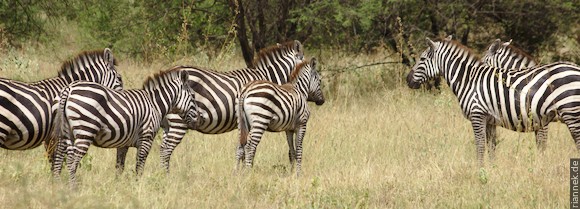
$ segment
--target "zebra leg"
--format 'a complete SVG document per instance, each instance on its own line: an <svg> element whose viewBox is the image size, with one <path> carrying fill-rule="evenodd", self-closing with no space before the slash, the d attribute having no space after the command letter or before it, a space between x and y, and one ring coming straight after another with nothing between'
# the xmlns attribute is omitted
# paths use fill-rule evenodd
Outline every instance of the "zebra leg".
<svg viewBox="0 0 580 209"><path fill-rule="evenodd" d="M116 165L117 175L119 175L123 173L125 166L126 155L128 151L128 147L125 147L121 148L117 148Z"/></svg>
<svg viewBox="0 0 580 209"><path fill-rule="evenodd" d="M239 170L241 166L240 165L244 160L245 155L244 146L240 143L238 143L238 145L236 149L236 167L235 165L236 170Z"/></svg>
<svg viewBox="0 0 580 209"><path fill-rule="evenodd" d="M497 143L497 137L496 132L497 134L496 126L492 124L487 124L486 129L486 140L488 147L488 152L490 160L491 161L493 161L495 157L495 151Z"/></svg>
<svg viewBox="0 0 580 209"><path fill-rule="evenodd" d="M472 116L471 121L475 137L475 142L477 153L477 157L480 168L484 166L484 154L485 150L486 132L486 121L484 117L477 117Z"/></svg>
<svg viewBox="0 0 580 209"><path fill-rule="evenodd" d="M576 115L578 114L571 113L573 114L560 113L560 117L564 122L567 126L570 132L575 143L577 149L580 151L580 119L579 121Z"/></svg>
<svg viewBox="0 0 580 209"><path fill-rule="evenodd" d="M161 166L165 169L168 174L170 170L170 158L172 153L175 149L180 143L184 137L188 128L187 129L187 124L183 123L183 122L179 116L175 114L168 114L162 123L163 133L163 139L160 150ZM172 118L171 116L174 116L178 118Z"/></svg>
<svg viewBox="0 0 580 209"><path fill-rule="evenodd" d="M76 175L76 171L81 160L84 156L88 150L89 146L91 145L93 141L88 139L77 139L74 141L74 145L68 147L67 162L67 166L69 170L69 183L72 188L76 188L77 184Z"/></svg>
<svg viewBox="0 0 580 209"><path fill-rule="evenodd" d="M539 130L535 131L536 137L536 143L538 148L541 152L545 151L547 145L548 131L548 127L547 125L542 127Z"/></svg>
<svg viewBox="0 0 580 209"><path fill-rule="evenodd" d="M253 161L256 151L258 145L264 132L265 128L264 129L260 128L251 128L249 134L249 139L244 148L245 150L245 163L247 167L251 168L253 165Z"/></svg>
<svg viewBox="0 0 580 209"><path fill-rule="evenodd" d="M294 131L286 131L287 140L289 148L289 159L291 167L291 171L292 170L294 169L294 165L296 158L296 154L294 140Z"/></svg>
<svg viewBox="0 0 580 209"><path fill-rule="evenodd" d="M297 133L296 140L296 175L297 177L300 176L301 170L302 157L303 149L302 145L304 136L305 136L306 130L306 122L302 123L299 128L296 133Z"/></svg>
<svg viewBox="0 0 580 209"><path fill-rule="evenodd" d="M141 176L143 171L144 165L147 158L152 145L153 138L153 134L145 134L140 140L140 141L137 152L136 167L136 172L138 176Z"/></svg>
<svg viewBox="0 0 580 209"><path fill-rule="evenodd" d="M65 160L67 147L72 146L72 142L69 141L71 140L66 140L60 139L58 142L56 149L52 157L51 170L54 178L58 179L60 178L60 174L62 170L62 165L64 161Z"/></svg>

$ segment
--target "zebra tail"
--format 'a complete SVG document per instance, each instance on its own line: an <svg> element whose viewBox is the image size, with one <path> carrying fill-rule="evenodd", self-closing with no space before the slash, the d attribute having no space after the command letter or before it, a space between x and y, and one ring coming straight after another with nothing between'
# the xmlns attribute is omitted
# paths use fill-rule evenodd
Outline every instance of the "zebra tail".
<svg viewBox="0 0 580 209"><path fill-rule="evenodd" d="M240 131L240 145L244 147L247 142L247 138L249 133L249 124L248 124L246 112L244 108L244 102L245 94L242 94L239 99L238 104L238 127Z"/></svg>
<svg viewBox="0 0 580 209"><path fill-rule="evenodd" d="M60 96L55 99L59 102L56 108L56 111L53 122L53 131L51 137L49 137L49 144L47 152L50 158L53 159L56 153L55 152L60 141L63 137L63 126L67 122L65 121L66 117L64 117L64 111L66 103L68 99L68 96L70 92L70 88L66 87L63 91L62 89Z"/></svg>

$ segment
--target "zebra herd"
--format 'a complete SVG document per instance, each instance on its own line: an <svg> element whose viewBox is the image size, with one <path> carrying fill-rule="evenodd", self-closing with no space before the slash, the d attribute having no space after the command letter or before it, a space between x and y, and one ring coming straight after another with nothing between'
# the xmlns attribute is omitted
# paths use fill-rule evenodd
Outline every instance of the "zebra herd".
<svg viewBox="0 0 580 209"><path fill-rule="evenodd" d="M115 67L116 62L110 49L85 52L64 63L57 77L33 83L27 83L0 78L0 147L11 150L26 150L35 148L44 143L49 156L53 176L58 178L65 160L69 173L69 183L76 186L76 171L80 161L91 145L104 148L117 148L116 170L123 172L128 147L137 147L136 173L140 176L157 131L162 128L163 132L160 153L162 167L169 173L171 155L189 129L206 134L220 134L239 129L239 141L235 153L238 170L242 161L245 166L252 166L256 149L265 131L278 132L285 131L289 148L289 160L297 175L301 173L302 145L310 112L307 101L321 105L325 102L316 58L305 60L303 45L298 41L291 41L261 50L254 60L254 67L227 71L218 71L190 66L177 66L160 72L146 79L142 89L124 90L122 80ZM443 76L458 99L465 117L471 121L474 130L478 161L482 167L486 142L492 159L496 144L496 126L522 132L535 131L538 149L545 150L549 123L559 119L567 125L579 150L580 148L580 67L572 63L562 62L539 65L530 56L511 45L511 41L503 43L498 39L489 46L483 58L479 59L466 47L449 37L438 41L427 40L428 47L407 76L408 87L418 88L420 84L439 75Z"/></svg>
<svg viewBox="0 0 580 209"><path fill-rule="evenodd" d="M182 139L188 129L210 134L226 133L238 127L236 108L239 104L245 110L253 110L252 114L245 115L244 130L279 131L297 133L296 144L289 139L290 150L299 150L290 160L296 159L300 169L302 140L305 132L305 124L309 115L307 101L314 101L320 105L324 102L321 87L321 79L316 70L314 57L311 62L304 59L303 46L299 41L292 41L262 49L253 62L256 67L222 72L190 66L177 66L149 77L144 83L142 89L124 90L121 78L115 67L116 62L110 50L84 52L64 64L57 77L33 83L26 83L0 78L0 147L11 150L25 150L35 148L44 142L49 156L53 176L58 178L65 160L69 171L69 184L76 186L76 170L80 161L91 145L104 148L117 148L116 167L119 173L123 171L128 147L137 147L136 173L140 175L158 129L163 128L163 139L160 152L162 165L169 173L169 162L172 152ZM262 87L267 86L285 93L285 95L267 95L248 83L261 80ZM258 90L257 93L244 94L247 98L238 100L244 89ZM254 106L253 102L245 103L240 101L252 101L259 98L262 105ZM269 127L262 121L267 119L272 123ZM247 153L255 153L255 145L251 149ZM272 114L267 117L260 112ZM259 135L249 134L255 139Z"/></svg>

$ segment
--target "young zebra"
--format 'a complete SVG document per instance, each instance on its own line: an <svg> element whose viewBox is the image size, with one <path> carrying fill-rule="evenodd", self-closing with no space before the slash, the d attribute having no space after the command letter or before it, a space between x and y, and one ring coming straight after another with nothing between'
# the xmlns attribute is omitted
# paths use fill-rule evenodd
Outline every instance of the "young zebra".
<svg viewBox="0 0 580 209"><path fill-rule="evenodd" d="M489 125L498 125L511 130L523 132L536 131L552 122L557 120L562 121L567 125L578 149L580 149L580 120L577 116L580 112L580 88L580 67L572 63L560 62L524 69L503 69L483 65L466 47L454 41L444 40L434 42L427 38L428 47L421 55L420 60L413 68L413 73L406 78L410 88L418 88L421 83L432 77L442 74L453 92L457 97L465 117L471 121L474 132L479 164L483 166L483 157L485 148L486 130Z"/></svg>
<svg viewBox="0 0 580 209"><path fill-rule="evenodd" d="M136 173L141 174L147 156L151 147L153 139L160 126L160 122L167 113L177 113L184 121L194 128L197 121L196 105L194 101L194 93L187 84L188 74L181 69L185 67L175 67L150 77L143 83L143 89L138 89L119 91L113 90L96 83L86 82L77 82L72 84L62 92L59 108L57 113L62 119L61 141L58 146L53 165L53 174L58 178L62 165L66 145L67 159L67 164L70 174L70 180L72 185L76 183L75 175L78 164L87 151L91 144L104 148L118 148L118 154L124 158L129 147L134 147L138 149L137 154ZM124 168L124 162L117 161L117 168L121 170Z"/></svg>
<svg viewBox="0 0 580 209"><path fill-rule="evenodd" d="M237 117L235 113L235 103L240 90L246 83L256 80L265 80L280 84L288 82L291 73L295 66L303 60L303 49L302 44L298 41L292 41L271 46L261 50L254 61L256 68L247 68L226 72L222 72L192 67L183 69L188 72L192 87L196 93L196 101L203 119L199 125L195 130L207 134L219 134L228 132L237 128ZM188 128L186 126L177 115L169 114L163 124L164 132L160 153L162 166L169 172L169 167L170 157L173 151L183 138Z"/></svg>
<svg viewBox="0 0 580 209"><path fill-rule="evenodd" d="M252 166L257 146L260 141L262 136L265 131L277 132L286 131L287 139L289 147L289 157L292 167L296 160L297 170L297 175L299 175L301 170L302 152L302 143L310 113L307 101L311 101L316 103L316 105L321 105L325 102L321 87L321 80L320 76L316 70L316 59L313 58L310 62L304 62L298 65L291 76L290 83L281 85L266 81L254 81L245 85L240 94L237 111L238 116L240 133L238 150L236 152L237 168L244 157L246 166ZM294 144L294 135L296 135L296 144Z"/></svg>
<svg viewBox="0 0 580 209"><path fill-rule="evenodd" d="M53 123L54 117L53 102L60 92L63 89L73 81L82 80L96 82L111 88L122 90L122 82L120 74L115 70L115 60L112 53L108 48L103 50L82 52L72 59L64 62L58 74L59 76L36 82L28 83L0 78L0 147L11 150L26 150L35 148L39 146L44 142L49 142L49 139L53 133Z"/></svg>

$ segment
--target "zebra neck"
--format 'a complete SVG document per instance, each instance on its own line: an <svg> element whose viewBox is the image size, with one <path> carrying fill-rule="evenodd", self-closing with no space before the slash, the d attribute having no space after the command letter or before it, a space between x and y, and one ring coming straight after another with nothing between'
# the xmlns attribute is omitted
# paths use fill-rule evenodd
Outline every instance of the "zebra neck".
<svg viewBox="0 0 580 209"><path fill-rule="evenodd" d="M263 59L258 62L253 70L256 72L256 80L266 80L270 81L274 83L281 84L287 83L289 81L291 72L296 66L292 58L288 56L283 56L281 55L277 56L271 56L277 59L271 59L269 55L267 59Z"/></svg>
<svg viewBox="0 0 580 209"><path fill-rule="evenodd" d="M152 104L161 117L165 116L170 110L173 105L174 105L177 98L176 92L179 92L175 89L171 90L172 89L166 89L155 87L157 88L145 88L147 92L150 96L153 102L153 104Z"/></svg>
<svg viewBox="0 0 580 209"><path fill-rule="evenodd" d="M295 92L296 93L301 97L305 99L309 98L308 97L308 90L309 84L308 79L301 75L301 76L291 83Z"/></svg>
<svg viewBox="0 0 580 209"><path fill-rule="evenodd" d="M467 55L465 56L460 56L454 59L446 61L441 63L439 67L443 70L443 75L447 83L456 95L459 95L461 89L465 89L465 87L469 85L477 79L474 79L481 64L478 59L472 56Z"/></svg>

